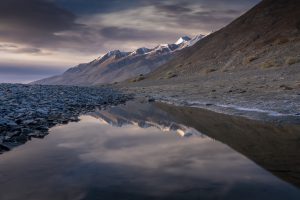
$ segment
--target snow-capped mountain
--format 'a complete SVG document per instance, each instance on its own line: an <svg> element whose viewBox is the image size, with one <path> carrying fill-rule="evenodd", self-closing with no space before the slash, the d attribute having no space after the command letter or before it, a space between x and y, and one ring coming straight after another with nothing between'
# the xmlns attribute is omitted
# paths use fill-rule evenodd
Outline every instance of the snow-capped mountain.
<svg viewBox="0 0 300 200"><path fill-rule="evenodd" d="M189 42L191 39L191 38L187 36L182 36L184 37L180 37L175 43L176 45L180 45L180 44Z"/></svg>
<svg viewBox="0 0 300 200"><path fill-rule="evenodd" d="M150 52L152 50L144 47L141 48L139 48L129 54L132 56L137 55L142 55Z"/></svg>
<svg viewBox="0 0 300 200"><path fill-rule="evenodd" d="M205 35L200 35L202 34L198 35L194 37L193 38L188 40L188 37L187 36L180 38L177 42L181 47L182 48L188 47L192 46L197 43L197 42L205 37Z"/></svg>
<svg viewBox="0 0 300 200"><path fill-rule="evenodd" d="M147 48L145 47L139 48L131 52L123 52L119 50L114 50L107 53L88 63L78 65L69 69L61 75L48 78L33 82L33 84L56 85L92 85L119 82L139 76L141 74L145 75L153 71L170 60L179 51L187 47L191 46L204 37L203 35L198 35L191 39L187 36L182 37L172 44L160 44L153 48Z"/></svg>

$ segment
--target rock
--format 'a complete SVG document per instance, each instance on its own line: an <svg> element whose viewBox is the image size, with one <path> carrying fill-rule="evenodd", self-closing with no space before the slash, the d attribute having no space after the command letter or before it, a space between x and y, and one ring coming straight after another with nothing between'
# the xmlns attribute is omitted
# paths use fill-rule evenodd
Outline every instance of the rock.
<svg viewBox="0 0 300 200"><path fill-rule="evenodd" d="M15 111L18 113L24 113L28 110L26 108L22 108Z"/></svg>
<svg viewBox="0 0 300 200"><path fill-rule="evenodd" d="M3 118L1 119L0 120L0 126L15 126L18 125L14 122L10 120Z"/></svg>
<svg viewBox="0 0 300 200"><path fill-rule="evenodd" d="M11 126L17 126L17 124L13 121L7 121L6 125Z"/></svg>
<svg viewBox="0 0 300 200"><path fill-rule="evenodd" d="M11 138L19 135L21 134L18 132L9 132L7 133L6 134L7 138Z"/></svg>
<svg viewBox="0 0 300 200"><path fill-rule="evenodd" d="M29 134L33 131L32 130L28 128L23 128L22 130L21 128L21 133L24 134L28 135Z"/></svg>
<svg viewBox="0 0 300 200"><path fill-rule="evenodd" d="M35 111L38 113L44 115L48 115L48 111L49 113L48 109L44 109L40 108Z"/></svg>
<svg viewBox="0 0 300 200"><path fill-rule="evenodd" d="M103 105L115 105L133 98L131 95L123 95L109 88L97 87L56 86L23 85L21 84L0 84L0 142L7 141L14 146L25 142L31 138L29 137L44 137L50 128L58 124L65 124L71 121L79 121L78 116L92 111L97 107L103 107Z"/></svg>
<svg viewBox="0 0 300 200"><path fill-rule="evenodd" d="M48 129L48 127L46 126L40 126L36 127L36 130L45 131L49 130Z"/></svg>
<svg viewBox="0 0 300 200"><path fill-rule="evenodd" d="M9 151L10 149L6 146L4 144L0 144L0 152L3 151Z"/></svg>
<svg viewBox="0 0 300 200"><path fill-rule="evenodd" d="M285 85L280 85L280 89L281 88L285 90L293 90L293 88L289 86Z"/></svg>
<svg viewBox="0 0 300 200"><path fill-rule="evenodd" d="M151 97L149 99L148 97L148 102L155 102L155 99Z"/></svg>
<svg viewBox="0 0 300 200"><path fill-rule="evenodd" d="M23 121L23 124L27 125L31 125L36 123L36 121L31 119L29 120L27 120Z"/></svg>
<svg viewBox="0 0 300 200"><path fill-rule="evenodd" d="M20 135L19 136L15 138L15 141L22 143L25 143L28 139L29 138L25 135L22 134Z"/></svg>

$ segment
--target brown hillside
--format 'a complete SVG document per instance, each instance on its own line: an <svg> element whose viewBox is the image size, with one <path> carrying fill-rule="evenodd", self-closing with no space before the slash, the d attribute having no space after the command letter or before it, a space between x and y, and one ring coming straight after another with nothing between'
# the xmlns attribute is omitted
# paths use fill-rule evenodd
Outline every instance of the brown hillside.
<svg viewBox="0 0 300 200"><path fill-rule="evenodd" d="M192 47L184 50L174 59L161 67L156 71L150 75L150 78L159 79L170 78L170 74L173 76L185 76L193 74L203 74L217 71L221 72L242 70L247 69L260 69L284 67L300 64L300 0L263 0L263 1L243 15L224 28L208 36L200 41Z"/></svg>

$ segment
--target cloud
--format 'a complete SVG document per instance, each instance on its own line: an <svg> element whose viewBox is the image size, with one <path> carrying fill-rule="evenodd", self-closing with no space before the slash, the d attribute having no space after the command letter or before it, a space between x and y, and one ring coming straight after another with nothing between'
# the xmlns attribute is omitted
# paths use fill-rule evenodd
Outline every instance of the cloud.
<svg viewBox="0 0 300 200"><path fill-rule="evenodd" d="M104 53L109 50L118 49L129 51L142 46L152 47L160 43L168 43L173 42L179 37L183 35L207 34L224 26L260 0L246 0L244 1L232 0L223 1L219 0L145 0L71 0L1 0L0 7L0 49L1 53L0 58L2 63L6 63L18 61L35 62L41 63L50 61L57 64L62 61L71 64L85 60L88 62L90 58Z"/></svg>
<svg viewBox="0 0 300 200"><path fill-rule="evenodd" d="M151 1L143 0L91 0L53 0L56 4L62 7L66 8L71 11L80 14L89 14L100 13L104 14L109 13L122 11L134 8L138 8L141 7L150 2L152 4L161 1L159 0L149 0Z"/></svg>
<svg viewBox="0 0 300 200"><path fill-rule="evenodd" d="M213 30L217 30L221 28L229 23L239 16L249 8L243 4L250 3L247 1L242 3L232 0L226 1L225 5L223 1L218 0L208 1L203 0L198 1L194 1L174 1L172 4L163 2L164 3L155 4L156 14L158 15L165 16L168 20L173 22L174 27L183 29L192 30L198 29L201 33L209 33Z"/></svg>
<svg viewBox="0 0 300 200"><path fill-rule="evenodd" d="M183 33L188 35L195 34L197 29L199 33L210 32L211 27L217 29L229 22L241 13L240 10L234 10L229 7L238 7L233 5L242 5L247 3L242 3L232 0L227 2L228 5L224 5L220 0L206 1L183 0L165 1L126 0L122 1L117 0L107 1L89 0L88 2L81 0L68 1L62 0L2 0L0 7L0 41L25 44L37 49L41 48L54 49L68 49L73 51L90 53L96 51L101 51L102 47L107 40L103 40L103 37L113 39L144 40L149 40L151 34L153 36L152 41L161 39L165 39L169 32L169 40L173 40L178 37ZM94 24L90 24L88 19L96 15L102 17L107 21ZM217 9L221 6L223 10Z"/></svg>
<svg viewBox="0 0 300 200"><path fill-rule="evenodd" d="M80 25L75 23L76 16L69 12L58 7L54 4L50 2L39 0L2 0L0 8L0 41L27 43L38 46L48 45L50 42L54 42L60 39L54 35L54 33L66 30L71 30L80 27Z"/></svg>
<svg viewBox="0 0 300 200"><path fill-rule="evenodd" d="M161 39L170 38L170 36L174 36L174 34L177 38L178 34L177 33L173 34L168 33L170 32L165 32L154 30L143 30L132 28L109 26L110 27L105 27L100 30L101 35L106 38L123 41L124 40L146 41L161 40Z"/></svg>
<svg viewBox="0 0 300 200"><path fill-rule="evenodd" d="M19 54L17 53L34 54L47 54L45 53L41 50L42 49L31 47L21 47L17 45L11 44L0 44L0 52L5 52L14 53Z"/></svg>
<svg viewBox="0 0 300 200"><path fill-rule="evenodd" d="M42 52L42 50L37 48L27 47L26 48L22 48L16 49L16 51L14 52L19 53L24 53L37 54L41 54Z"/></svg>
<svg viewBox="0 0 300 200"><path fill-rule="evenodd" d="M160 11L165 12L171 14L178 15L188 13L193 11L192 9L187 7L183 4L181 3L177 3L179 4L171 4L167 5L163 4L156 4L156 8Z"/></svg>
<svg viewBox="0 0 300 200"><path fill-rule="evenodd" d="M51 66L42 66L44 67L38 66L34 67L30 66L18 66L4 65L0 65L0 83L28 83L33 81L36 80L48 77L48 76L55 75L59 74L63 72L63 70L59 68Z"/></svg>
<svg viewBox="0 0 300 200"><path fill-rule="evenodd" d="M137 9L128 10L117 13L101 14L97 14L93 16L90 16L84 20L86 23L90 23L90 26L95 26L102 27L99 32L106 40L104 41L122 41L122 43L135 42L140 41L140 45L143 46L155 45L159 43L169 43L173 42L183 35L193 36L197 34L209 34L212 30L216 30L220 28L231 21L234 17L227 14L226 16L213 16L213 12L207 12L209 11L199 9L195 10L182 8L176 10L180 10L180 17L174 15L175 11L170 14L170 7L154 6L147 6ZM133 46L129 44L128 47Z"/></svg>
<svg viewBox="0 0 300 200"><path fill-rule="evenodd" d="M7 48L17 48L17 45L9 44L0 44L0 48L4 49Z"/></svg>
<svg viewBox="0 0 300 200"><path fill-rule="evenodd" d="M176 23L179 25L185 25L187 24L192 27L196 27L200 30L207 33L213 30L217 30L223 27L227 24L228 24L236 18L242 14L242 11L232 10L233 9L223 10L209 10L203 9L205 10L195 10L194 12L182 14L180 18L181 19L176 19Z"/></svg>
<svg viewBox="0 0 300 200"><path fill-rule="evenodd" d="M1 66L0 64L0 74L16 74L17 71L19 73L17 74L28 75L38 75L53 74L57 74L61 72L62 72L62 70L57 68L55 68L52 66L35 67L29 66Z"/></svg>
<svg viewBox="0 0 300 200"><path fill-rule="evenodd" d="M54 1L40 0L3 0L0 5L0 42L9 43L14 43L19 45L26 46L26 48L15 50L15 53L40 53L45 50L48 51L58 51L63 52L70 51L74 53L79 52L83 54L89 53L96 51L100 51L101 47L101 39L100 35L94 27L89 27L84 24L77 23L78 16L66 9L57 6ZM8 52L13 52L9 49L7 49Z"/></svg>

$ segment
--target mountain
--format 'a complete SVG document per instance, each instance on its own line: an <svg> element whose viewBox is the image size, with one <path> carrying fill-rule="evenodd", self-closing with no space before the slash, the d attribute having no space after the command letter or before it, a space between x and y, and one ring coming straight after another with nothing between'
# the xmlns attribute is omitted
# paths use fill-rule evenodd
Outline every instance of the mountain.
<svg viewBox="0 0 300 200"><path fill-rule="evenodd" d="M129 82L117 85L120 90L165 101L188 106L197 106L228 114L241 115L253 118L265 119L272 116L295 116L295 121L299 121L300 109L300 16L300 0L262 0L260 3L222 29L207 36L191 47L183 49L170 61L161 66L156 70L145 76L143 80L136 83ZM268 113L266 117L263 113Z"/></svg>
<svg viewBox="0 0 300 200"><path fill-rule="evenodd" d="M263 0L256 6L224 28L207 36L192 47L181 51L176 57L153 73L150 77L154 79L160 79L166 77L166 74L171 72L177 76L186 76L198 74L205 74L211 72L226 72L253 69L261 70L270 69L281 67L288 67L296 65L300 63L300 0Z"/></svg>
<svg viewBox="0 0 300 200"><path fill-rule="evenodd" d="M203 35L198 35L192 39L186 36L182 37L174 44L161 44L151 49L143 47L131 52L122 52L118 50L111 51L89 63L81 64L75 67L69 69L61 75L55 76L37 81L33 82L33 84L53 85L91 85L111 83L118 82L133 78L138 76L147 74L153 71L173 58L175 54L176 54L183 49L191 46L197 41L203 38Z"/></svg>
<svg viewBox="0 0 300 200"><path fill-rule="evenodd" d="M183 36L185 37L180 37L175 43L176 45L180 45L184 43L188 42L192 39L187 36Z"/></svg>

